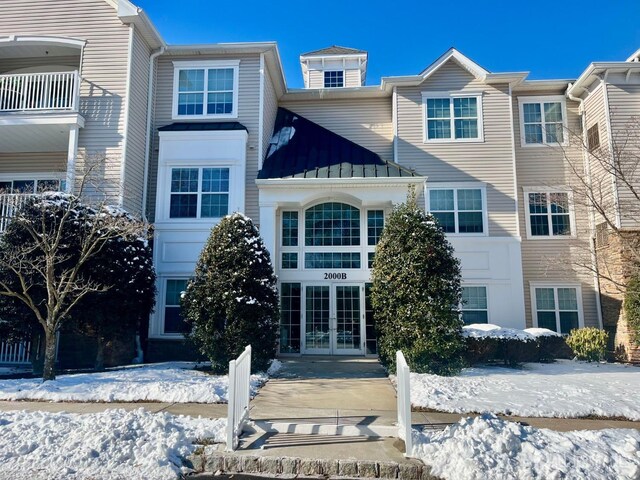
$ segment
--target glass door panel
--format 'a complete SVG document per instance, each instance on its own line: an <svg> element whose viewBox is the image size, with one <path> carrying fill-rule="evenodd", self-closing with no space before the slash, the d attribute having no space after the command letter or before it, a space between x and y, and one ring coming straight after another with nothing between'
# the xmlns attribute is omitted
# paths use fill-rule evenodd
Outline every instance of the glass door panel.
<svg viewBox="0 0 640 480"><path fill-rule="evenodd" d="M330 328L330 285L321 285L319 286L306 286L305 291L305 349L307 353L331 353Z"/></svg>
<svg viewBox="0 0 640 480"><path fill-rule="evenodd" d="M335 353L361 353L361 303L360 286L356 285L335 285L335 307L336 329L336 336Z"/></svg>

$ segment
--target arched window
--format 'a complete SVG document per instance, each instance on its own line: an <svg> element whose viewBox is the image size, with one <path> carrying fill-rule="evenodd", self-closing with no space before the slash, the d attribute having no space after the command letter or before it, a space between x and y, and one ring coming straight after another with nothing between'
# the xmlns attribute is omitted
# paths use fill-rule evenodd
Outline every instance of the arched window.
<svg viewBox="0 0 640 480"><path fill-rule="evenodd" d="M305 214L305 246L356 246L360 245L360 212L358 208L343 203L333 202L329 202L314 206L308 209Z"/></svg>

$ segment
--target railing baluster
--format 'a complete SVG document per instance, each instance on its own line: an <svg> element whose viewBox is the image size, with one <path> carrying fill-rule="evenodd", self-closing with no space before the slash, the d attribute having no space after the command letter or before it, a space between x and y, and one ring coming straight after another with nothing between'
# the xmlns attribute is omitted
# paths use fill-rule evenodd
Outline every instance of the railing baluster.
<svg viewBox="0 0 640 480"><path fill-rule="evenodd" d="M0 75L0 112L8 111L65 110L77 110L77 98L79 94L79 76L77 71L69 72L38 73L32 74L12 74Z"/></svg>

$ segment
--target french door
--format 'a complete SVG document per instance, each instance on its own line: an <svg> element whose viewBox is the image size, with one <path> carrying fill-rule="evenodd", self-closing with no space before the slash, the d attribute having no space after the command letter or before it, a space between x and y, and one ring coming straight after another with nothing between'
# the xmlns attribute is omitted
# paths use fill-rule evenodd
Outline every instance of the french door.
<svg viewBox="0 0 640 480"><path fill-rule="evenodd" d="M304 320L304 346L303 353L309 354L346 355L358 355L363 354L364 295L363 284L325 283L319 284L305 284L304 289L305 306L303 310Z"/></svg>

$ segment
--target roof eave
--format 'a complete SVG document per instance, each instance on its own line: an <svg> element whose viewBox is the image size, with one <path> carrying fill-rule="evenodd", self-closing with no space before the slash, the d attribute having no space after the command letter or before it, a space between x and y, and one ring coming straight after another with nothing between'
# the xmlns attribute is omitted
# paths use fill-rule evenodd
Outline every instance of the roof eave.
<svg viewBox="0 0 640 480"><path fill-rule="evenodd" d="M154 48L166 47L166 43L152 22L144 11L144 10L127 0L118 0L118 6L117 13L122 22L126 24L132 24L141 29L144 37L151 47Z"/></svg>
<svg viewBox="0 0 640 480"><path fill-rule="evenodd" d="M281 187L285 184L288 186L306 186L315 185L319 186L326 185L353 185L368 186L403 185L421 184L428 180L426 176L417 176L379 177L357 177L335 178L302 178L296 177L280 178L258 179L255 181L258 188Z"/></svg>
<svg viewBox="0 0 640 480"><path fill-rule="evenodd" d="M325 99L358 98L375 98L388 97L389 93L381 88L381 86L348 87L338 88L304 89L289 89L283 96L281 100L286 101Z"/></svg>

